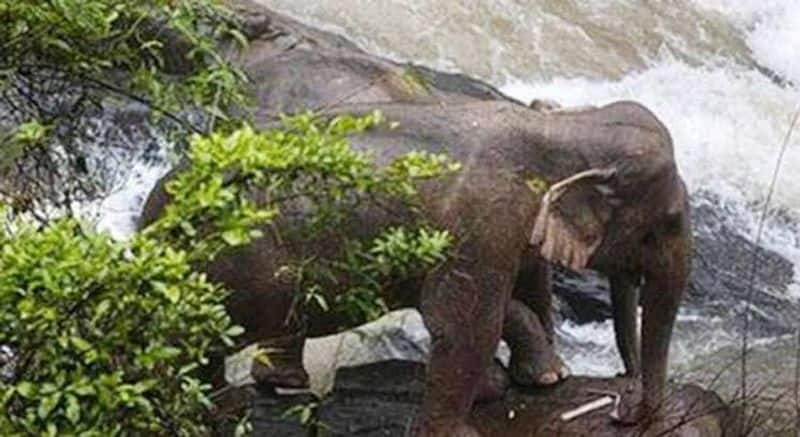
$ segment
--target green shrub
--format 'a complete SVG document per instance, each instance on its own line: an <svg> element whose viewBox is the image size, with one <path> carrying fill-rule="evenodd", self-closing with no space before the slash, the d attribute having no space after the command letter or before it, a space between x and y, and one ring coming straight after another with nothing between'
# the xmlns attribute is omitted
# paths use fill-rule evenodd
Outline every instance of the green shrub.
<svg viewBox="0 0 800 437"><path fill-rule="evenodd" d="M3 415L0 419L0 430L4 436L21 433L54 435L88 433L92 435L140 434L169 434L198 435L205 431L205 417L209 406L208 387L196 378L195 371L213 349L230 342L241 330L232 325L223 305L224 292L191 269L186 252L139 237L128 244L113 241L109 236L84 229L75 221L66 218L39 230L20 223L0 252L0 332L0 344L11 345L17 356L13 381L0 383Z"/></svg>
<svg viewBox="0 0 800 437"><path fill-rule="evenodd" d="M332 233L360 195L380 195L398 199L413 209L416 199L415 181L458 170L458 165L441 156L411 153L380 169L364 154L351 150L346 138L383 121L378 114L358 118L341 116L325 122L307 114L286 119L281 129L258 133L246 127L229 135L194 137L185 168L167 187L174 198L160 219L128 241L121 243L87 228L74 219L63 219L38 228L20 220L3 222L0 240L0 345L11 346L16 357L12 378L0 381L0 435L202 435L210 432L209 410L213 405L209 384L198 379L198 371L209 356L232 344L241 329L232 325L223 304L227 293L192 268L232 246L244 245L260 235L258 229L276 218L287 200L302 195L313 202L301 232ZM316 272L298 280L297 303L311 303L348 314L357 322L376 317L386 309L379 292L386 279L411 276L445 260L452 236L431 228L421 220L406 227L386 229L369 241L346 241L340 258L300 260L285 270ZM353 274L360 279L330 307L318 291L329 283L317 280L323 271ZM262 193L265 200L257 203L252 200L253 189Z"/></svg>

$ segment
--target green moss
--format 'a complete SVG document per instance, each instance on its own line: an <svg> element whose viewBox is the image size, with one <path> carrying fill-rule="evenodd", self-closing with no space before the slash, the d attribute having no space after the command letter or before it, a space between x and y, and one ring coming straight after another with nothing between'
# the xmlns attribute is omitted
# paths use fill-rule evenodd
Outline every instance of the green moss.
<svg viewBox="0 0 800 437"><path fill-rule="evenodd" d="M416 95L420 94L429 95L431 86L429 82L417 68L412 65L407 65L399 76L403 87L409 94Z"/></svg>
<svg viewBox="0 0 800 437"><path fill-rule="evenodd" d="M546 180L538 176L534 175L526 181L526 184L531 191L538 195L544 195L547 191L549 189L550 185Z"/></svg>

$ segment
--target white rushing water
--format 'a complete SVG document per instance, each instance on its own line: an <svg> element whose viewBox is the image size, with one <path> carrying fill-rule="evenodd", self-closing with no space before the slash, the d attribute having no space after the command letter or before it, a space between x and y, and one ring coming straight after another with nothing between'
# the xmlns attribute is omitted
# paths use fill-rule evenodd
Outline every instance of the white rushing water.
<svg viewBox="0 0 800 437"><path fill-rule="evenodd" d="M568 105L598 105L619 99L634 99L647 105L664 121L673 135L678 165L692 191L707 190L740 207L734 223L749 236L755 235L758 208L765 198L779 152L800 99L800 0L681 0L658 2L623 0L538 2L534 0L259 0L266 5L306 22L350 37L366 49L398 60L411 61L483 78L517 99L550 98ZM579 326L566 322L558 331L574 370L596 374L612 373L620 369L609 322ZM164 168L144 166L138 169L128 185L102 205L101 226L122 237L128 232L147 191ZM698 330L698 315L686 311L680 317L673 346L673 361L700 354L738 341L716 321L709 320ZM800 159L800 131L789 140L772 206L800 219L800 184L796 183ZM800 266L800 235L779 220L769 220L762 242ZM792 84L780 85L765 74L766 68ZM795 286L794 293L800 297L800 287Z"/></svg>

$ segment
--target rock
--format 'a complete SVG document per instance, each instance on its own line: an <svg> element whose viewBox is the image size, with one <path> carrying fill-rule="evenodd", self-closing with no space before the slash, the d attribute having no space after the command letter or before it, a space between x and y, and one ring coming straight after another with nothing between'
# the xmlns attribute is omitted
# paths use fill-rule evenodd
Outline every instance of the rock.
<svg viewBox="0 0 800 437"><path fill-rule="evenodd" d="M416 310L403 310L390 313L380 319L357 328L340 334L308 340L304 350L304 366L309 374L312 391L322 396L331 389L337 370L344 367L373 363L385 360L398 359L426 362L429 354L430 342L429 334L425 328L420 315Z"/></svg>
<svg viewBox="0 0 800 437"><path fill-rule="evenodd" d="M608 320L611 316L610 290L607 279L593 271L576 272L554 265L553 290L554 294L562 303L556 307L561 318L571 320L579 324Z"/></svg>
<svg viewBox="0 0 800 437"><path fill-rule="evenodd" d="M608 379L583 377L574 377L551 389L512 389L502 402L483 404L474 409L471 420L484 436L585 436L600 437L648 435L647 430L657 430L654 435L717 437L724 435L730 425L733 413L716 394L692 384L674 387L663 409L667 418L662 422L643 426L625 427L614 424L609 415L614 406L608 406L569 421L562 420L560 415L604 396L601 392L620 393L629 381L625 378ZM666 430L672 430L672 434L660 434Z"/></svg>
<svg viewBox="0 0 800 437"><path fill-rule="evenodd" d="M0 345L0 383L3 383L9 381L13 378L16 364L15 354L13 350L8 346L4 345Z"/></svg>
<svg viewBox="0 0 800 437"><path fill-rule="evenodd" d="M253 426L254 436L295 437L309 437L307 424L302 423L302 409L307 408L311 413L315 409L318 399L312 395L305 394L295 395L277 395L270 393L260 393L253 390L248 393L251 398L251 411L250 420Z"/></svg>
<svg viewBox="0 0 800 437"><path fill-rule="evenodd" d="M374 437L405 436L420 405L423 390L424 366L420 363L396 360L339 370L332 393L319 402L310 421L324 427L330 436ZM503 400L476 405L469 421L486 437L587 436L631 436L640 434L642 429L634 427L626 428L614 425L608 415L611 405L568 422L563 422L559 417L562 413L603 396L589 391L621 391L629 381L623 378L607 379L575 377L553 388L532 390L512 387ZM713 393L692 385L675 387L665 407L669 421L675 428L674 436L696 436L711 437L722 436L733 421L734 412ZM277 436L306 436L309 431L295 421L277 419L292 402L308 402L304 399L267 396L262 394L254 403L253 422L255 434ZM678 428L677 421L685 422Z"/></svg>
<svg viewBox="0 0 800 437"><path fill-rule="evenodd" d="M789 288L794 282L794 265L780 254L751 242L751 235L745 235L741 229L747 229L746 223L735 223L735 219L743 213L711 193L699 191L693 198L693 222L695 238L695 253L689 290L685 299L684 306L699 308L709 316L718 315L731 319L732 325L728 328L739 331L741 321L731 317L732 313L742 314L745 301L749 300L751 304L751 335L758 337L771 337L794 332L800 308L796 298L790 295ZM754 261L758 268L753 271Z"/></svg>

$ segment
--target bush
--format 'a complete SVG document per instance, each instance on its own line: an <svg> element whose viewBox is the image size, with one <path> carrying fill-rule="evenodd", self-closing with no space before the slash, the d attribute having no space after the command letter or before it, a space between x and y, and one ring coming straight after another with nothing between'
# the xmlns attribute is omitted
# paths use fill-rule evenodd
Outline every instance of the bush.
<svg viewBox="0 0 800 437"><path fill-rule="evenodd" d="M365 154L351 150L345 138L383 121L377 113L363 118L339 117L325 122L308 114L286 119L282 129L258 133L246 127L231 134L194 137L185 168L167 187L174 199L159 220L126 242L117 242L68 218L38 228L19 219L5 222L0 238L0 344L14 350L14 367L9 378L0 377L0 435L109 435L132 434L165 435L200 435L210 433L209 410L213 405L209 385L198 379L198 370L209 358L231 344L242 329L232 325L223 303L227 293L193 268L230 247L245 244L260 235L259 228L275 219L288 199L306 196L312 206L301 226L303 232L332 233L360 195L381 195L398 199L413 209L416 196L415 181L454 171L459 167L442 156L411 153L380 169ZM444 260L452 238L421 221L406 228L388 228L369 241L344 241L341 258L300 260L284 270L314 272L298 281L297 302L347 312L356 322L376 317L386 309L379 292L386 279L413 275ZM326 285L318 272L356 272L359 280L330 307L318 291ZM252 202L253 189L265 194L266 202Z"/></svg>
<svg viewBox="0 0 800 437"><path fill-rule="evenodd" d="M214 349L230 343L241 330L232 326L223 304L225 293L190 268L187 253L144 238L136 238L130 244L116 242L106 235L83 229L75 220L65 219L39 230L22 224L7 239L0 254L0 305L4 310L0 317L0 344L11 345L17 356L13 380L0 384L3 414L0 425L3 435L27 434L46 435L89 433L93 435L143 434L197 435L205 433L209 387L196 378L195 370Z"/></svg>

